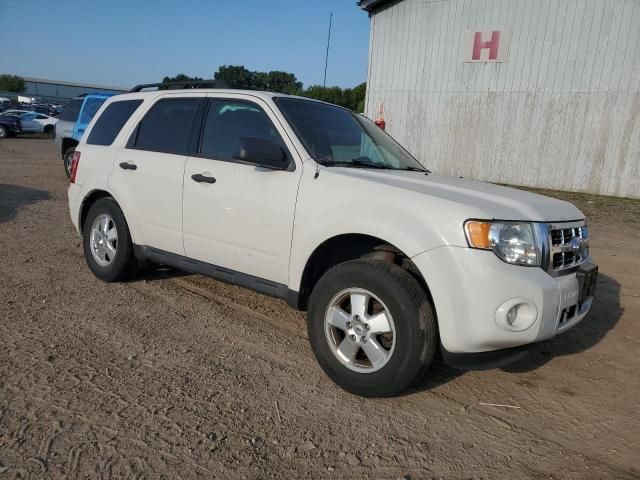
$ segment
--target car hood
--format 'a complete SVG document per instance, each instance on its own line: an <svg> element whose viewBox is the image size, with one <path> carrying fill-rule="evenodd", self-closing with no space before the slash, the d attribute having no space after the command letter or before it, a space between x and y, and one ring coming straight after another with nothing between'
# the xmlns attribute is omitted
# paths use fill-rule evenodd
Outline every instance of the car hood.
<svg viewBox="0 0 640 480"><path fill-rule="evenodd" d="M541 222L558 222L584 219L584 214L571 203L522 190L469 179L433 174L426 174L414 171L382 170L351 168L328 167L335 173L359 178L363 180L377 182L475 207L478 211L478 218L491 219L536 221Z"/></svg>

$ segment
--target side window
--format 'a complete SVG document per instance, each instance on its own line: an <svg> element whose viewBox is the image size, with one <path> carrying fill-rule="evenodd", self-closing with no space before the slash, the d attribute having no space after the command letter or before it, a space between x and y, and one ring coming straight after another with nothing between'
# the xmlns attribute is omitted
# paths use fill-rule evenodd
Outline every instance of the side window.
<svg viewBox="0 0 640 480"><path fill-rule="evenodd" d="M285 145L266 113L259 107L251 102L228 100L212 100L207 113L202 134L199 153L203 156L219 160L233 160L239 150L239 137L256 137L270 140L280 146L284 152L288 152Z"/></svg>
<svg viewBox="0 0 640 480"><path fill-rule="evenodd" d="M155 103L140 123L134 133L135 139L131 139L129 144L138 149L169 153L185 155L188 153L188 146L191 127L196 109L200 98L175 98L171 99L163 99Z"/></svg>
<svg viewBox="0 0 640 480"><path fill-rule="evenodd" d="M122 128L142 102L142 100L127 100L125 101L117 101L110 104L107 107L97 120L90 132L87 140L87 144L107 146L112 144Z"/></svg>
<svg viewBox="0 0 640 480"><path fill-rule="evenodd" d="M80 122L82 124L88 124L102 105L106 100L102 98L90 98L86 99L81 113Z"/></svg>
<svg viewBox="0 0 640 480"><path fill-rule="evenodd" d="M63 112L60 117L60 120L68 122L72 122L74 123L77 121L81 106L82 106L83 99L73 99L64 107Z"/></svg>

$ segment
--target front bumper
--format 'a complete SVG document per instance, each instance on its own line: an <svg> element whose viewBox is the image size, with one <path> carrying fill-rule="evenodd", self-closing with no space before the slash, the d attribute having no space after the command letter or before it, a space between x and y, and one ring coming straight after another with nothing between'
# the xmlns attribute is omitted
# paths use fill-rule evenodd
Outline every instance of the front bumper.
<svg viewBox="0 0 640 480"><path fill-rule="evenodd" d="M511 265L500 260L493 252L452 246L444 246L420 254L412 258L428 284L437 314L441 341L443 350L450 354L472 354L495 351L518 347L548 339L574 326L587 315L593 300L593 290L586 290L579 285L579 273L572 273L554 278L540 268ZM523 303L529 320L522 328L512 328L504 321L506 308ZM586 291L589 295L579 298L582 291Z"/></svg>

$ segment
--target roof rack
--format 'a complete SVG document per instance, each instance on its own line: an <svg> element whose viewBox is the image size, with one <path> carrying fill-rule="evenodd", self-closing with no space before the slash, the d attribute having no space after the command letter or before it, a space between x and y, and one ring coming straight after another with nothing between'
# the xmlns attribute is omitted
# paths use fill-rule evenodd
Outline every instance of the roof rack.
<svg viewBox="0 0 640 480"><path fill-rule="evenodd" d="M201 88L228 88L228 85L223 80L198 80L196 81L179 81L159 83L142 84L134 86L131 90L131 92L139 92L146 89L167 90L192 89Z"/></svg>

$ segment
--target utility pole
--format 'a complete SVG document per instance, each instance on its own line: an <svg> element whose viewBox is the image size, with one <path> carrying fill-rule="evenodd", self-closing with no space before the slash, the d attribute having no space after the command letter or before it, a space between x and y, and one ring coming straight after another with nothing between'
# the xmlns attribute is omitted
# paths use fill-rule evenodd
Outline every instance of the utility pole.
<svg viewBox="0 0 640 480"><path fill-rule="evenodd" d="M326 77L327 73L328 59L330 43L331 34L332 20L332 13L331 11L330 16L327 45L326 51L325 64L324 72L323 87L324 89L326 86Z"/></svg>

